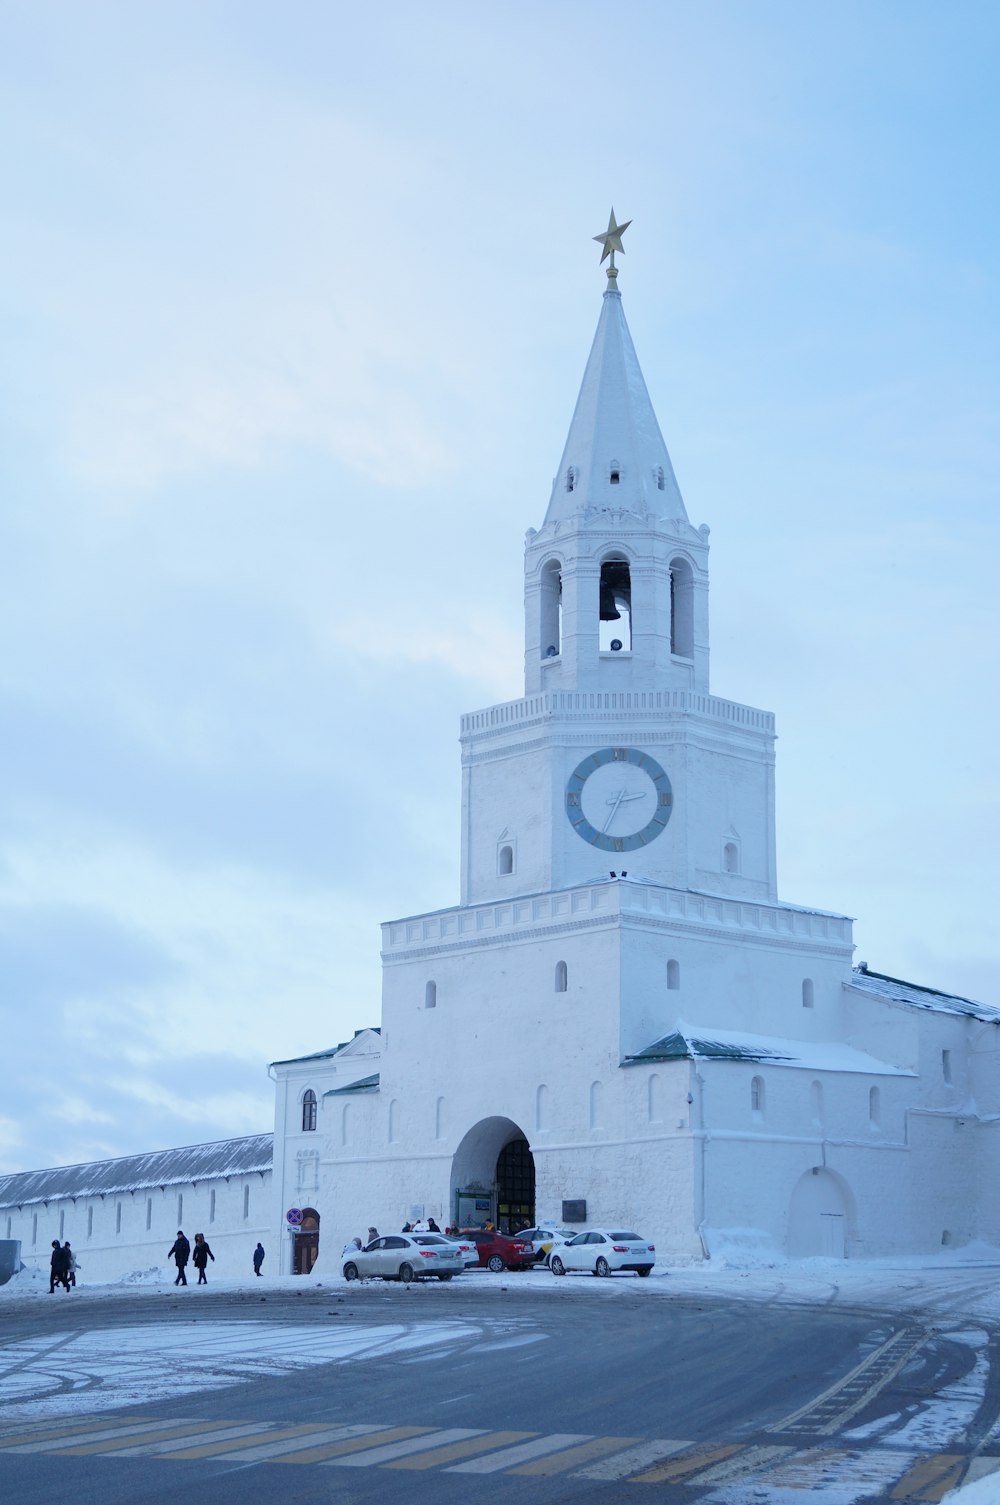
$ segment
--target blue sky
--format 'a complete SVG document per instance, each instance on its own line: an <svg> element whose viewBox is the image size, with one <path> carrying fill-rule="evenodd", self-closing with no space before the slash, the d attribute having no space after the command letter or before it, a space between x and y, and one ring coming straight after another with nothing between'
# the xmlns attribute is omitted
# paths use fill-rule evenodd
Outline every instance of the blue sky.
<svg viewBox="0 0 1000 1505"><path fill-rule="evenodd" d="M460 4L48 3L0 4L0 634L0 1170L15 1170L257 1131L271 1124L266 1061L328 1046L379 1017L378 921L458 899L459 713L521 693L521 550L525 528L541 524L600 305L597 233L611 208L633 222L620 263L625 310L692 521L712 526L712 689L778 715L779 884L784 898L858 915L858 955L875 968L1000 1003L995 917L998 519L997 55L1000 13L989 3L606 3Z"/></svg>

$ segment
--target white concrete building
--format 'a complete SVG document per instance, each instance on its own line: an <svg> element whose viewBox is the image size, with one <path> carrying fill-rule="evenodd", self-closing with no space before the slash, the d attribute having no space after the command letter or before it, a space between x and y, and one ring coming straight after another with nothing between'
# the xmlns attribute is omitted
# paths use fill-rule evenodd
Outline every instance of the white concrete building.
<svg viewBox="0 0 1000 1505"><path fill-rule="evenodd" d="M280 1065L276 1145L285 1185L307 1192L338 1252L346 1236L427 1214L444 1224L494 1221L503 1229L545 1218L635 1225L668 1261L697 1260L736 1238L804 1255L926 1251L978 1237L1000 1240L996 1193L997 1010L852 968L852 920L779 898L775 863L774 720L771 713L713 696L709 686L708 527L690 524L626 326L612 257L600 320L543 524L525 539L525 697L464 716L461 901L455 908L393 921L383 926L383 1011L379 1052L353 1087L342 1080L343 1052ZM302 1119L307 1080L317 1109Z"/></svg>

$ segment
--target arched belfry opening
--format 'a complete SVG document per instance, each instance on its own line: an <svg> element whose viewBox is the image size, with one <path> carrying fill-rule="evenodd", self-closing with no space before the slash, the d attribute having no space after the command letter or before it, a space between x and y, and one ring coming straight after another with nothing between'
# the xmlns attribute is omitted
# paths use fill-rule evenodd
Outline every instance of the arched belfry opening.
<svg viewBox="0 0 1000 1505"><path fill-rule="evenodd" d="M685 658L694 658L694 579L691 565L685 558L675 558L670 565L670 616L671 654Z"/></svg>
<svg viewBox="0 0 1000 1505"><path fill-rule="evenodd" d="M460 1227L484 1226L490 1221L502 1232L514 1232L535 1222L535 1170L533 1156L525 1132L512 1120L497 1116L482 1120L467 1132L459 1144L453 1158L451 1181L452 1220Z"/></svg>
<svg viewBox="0 0 1000 1505"><path fill-rule="evenodd" d="M562 584L561 567L558 560L550 560L543 568L541 578L540 645L543 658L554 658L560 656L562 644Z"/></svg>
<svg viewBox="0 0 1000 1505"><path fill-rule="evenodd" d="M632 600L630 567L627 559L620 555L611 555L601 562L599 590L600 652L632 651Z"/></svg>

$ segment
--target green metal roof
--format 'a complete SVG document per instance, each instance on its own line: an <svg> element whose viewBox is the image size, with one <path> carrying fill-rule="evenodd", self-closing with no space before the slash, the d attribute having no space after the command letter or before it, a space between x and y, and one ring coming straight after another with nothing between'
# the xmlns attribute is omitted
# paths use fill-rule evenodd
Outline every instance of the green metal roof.
<svg viewBox="0 0 1000 1505"><path fill-rule="evenodd" d="M347 1085L326 1091L323 1095L325 1097L361 1091L378 1089L381 1075L377 1073Z"/></svg>
<svg viewBox="0 0 1000 1505"><path fill-rule="evenodd" d="M692 1036L686 1036L678 1030L653 1043L637 1054L626 1056L623 1064L633 1064L659 1061L704 1058L750 1061L788 1061L795 1058L789 1053L780 1051L767 1046Z"/></svg>

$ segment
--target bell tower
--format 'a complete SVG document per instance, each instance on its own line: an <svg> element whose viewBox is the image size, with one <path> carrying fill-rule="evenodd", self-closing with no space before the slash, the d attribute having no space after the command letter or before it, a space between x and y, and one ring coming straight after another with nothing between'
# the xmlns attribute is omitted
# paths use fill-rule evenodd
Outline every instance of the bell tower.
<svg viewBox="0 0 1000 1505"><path fill-rule="evenodd" d="M527 532L525 555L525 691L602 688L610 690L668 688L708 691L708 527L691 527L623 313L614 257L628 224L616 225L613 212L607 233L597 237L610 261L601 314L542 528Z"/></svg>
<svg viewBox="0 0 1000 1505"><path fill-rule="evenodd" d="M542 526L527 532L525 550L525 693L523 699L463 717L463 802L462 905L568 889L625 869L631 878L676 889L761 899L776 899L772 715L711 696L709 691L708 528L691 526L625 319L615 262L625 228L612 213L607 231L596 237L609 264L600 317Z"/></svg>

